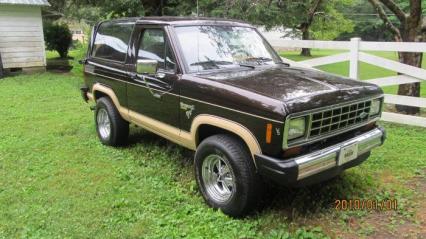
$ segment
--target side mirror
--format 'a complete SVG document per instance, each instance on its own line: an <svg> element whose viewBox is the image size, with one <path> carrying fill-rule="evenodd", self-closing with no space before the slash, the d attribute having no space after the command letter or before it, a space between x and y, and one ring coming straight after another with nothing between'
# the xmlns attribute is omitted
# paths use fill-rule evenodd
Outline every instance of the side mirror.
<svg viewBox="0 0 426 239"><path fill-rule="evenodd" d="M137 59L136 72L139 74L145 74L152 75L156 74L158 65L158 61L157 60L145 59L139 59L138 61Z"/></svg>

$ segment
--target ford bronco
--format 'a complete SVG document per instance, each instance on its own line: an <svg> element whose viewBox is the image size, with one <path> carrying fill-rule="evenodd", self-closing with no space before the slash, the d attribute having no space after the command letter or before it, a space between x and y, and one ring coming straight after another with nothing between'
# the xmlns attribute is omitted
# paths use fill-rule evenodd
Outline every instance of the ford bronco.
<svg viewBox="0 0 426 239"><path fill-rule="evenodd" d="M195 151L194 164L196 181L207 204L232 216L242 216L252 211L259 199L264 183L274 181L282 185L299 186L320 182L336 176L344 170L359 164L368 158L372 149L383 144L386 132L376 124L382 113L383 91L375 85L314 70L294 67L285 64L256 28L244 22L205 18L145 17L100 22L94 28L87 55L84 61L85 86L81 88L83 99L95 102L94 118L99 139L103 144L113 146L125 144L129 131L129 123L134 124L187 148Z"/></svg>

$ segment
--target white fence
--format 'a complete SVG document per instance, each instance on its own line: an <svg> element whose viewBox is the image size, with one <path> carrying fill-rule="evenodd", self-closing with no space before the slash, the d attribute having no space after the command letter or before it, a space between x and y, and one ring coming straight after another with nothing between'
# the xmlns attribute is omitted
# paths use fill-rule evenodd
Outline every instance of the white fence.
<svg viewBox="0 0 426 239"><path fill-rule="evenodd" d="M367 80L367 82L373 83L382 87L384 86L397 85L418 82L426 80L426 70L408 65L395 61L369 54L361 51L381 51L404 52L426 52L426 43L411 43L389 42L371 42L361 41L360 38L352 38L351 41L317 41L295 40L274 40L270 41L271 45L278 48L308 48L323 49L346 50L349 51L334 55L296 62L283 58L284 61L292 65L296 66L313 68L317 66L330 64L340 62L349 61L349 77L359 80L359 62L363 62L403 74L382 78ZM422 117L387 112L383 112L382 120L399 123L426 127L426 118ZM413 106L426 108L426 99L422 98L385 94L385 103Z"/></svg>

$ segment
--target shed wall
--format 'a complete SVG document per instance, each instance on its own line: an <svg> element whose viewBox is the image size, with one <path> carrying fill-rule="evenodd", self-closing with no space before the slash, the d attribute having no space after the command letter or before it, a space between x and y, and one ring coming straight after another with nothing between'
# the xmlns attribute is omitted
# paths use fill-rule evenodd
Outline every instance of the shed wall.
<svg viewBox="0 0 426 239"><path fill-rule="evenodd" d="M2 58L4 68L16 68L39 67L46 67L46 62L41 11L40 6L5 5L0 4L0 51Z"/></svg>

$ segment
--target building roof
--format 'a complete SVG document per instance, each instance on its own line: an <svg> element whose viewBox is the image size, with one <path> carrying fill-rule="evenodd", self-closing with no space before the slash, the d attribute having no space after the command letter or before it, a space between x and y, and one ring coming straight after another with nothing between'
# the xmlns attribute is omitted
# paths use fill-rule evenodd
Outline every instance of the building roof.
<svg viewBox="0 0 426 239"><path fill-rule="evenodd" d="M0 0L0 6L1 4L18 5L24 5L41 6L50 6L49 2L46 0Z"/></svg>

